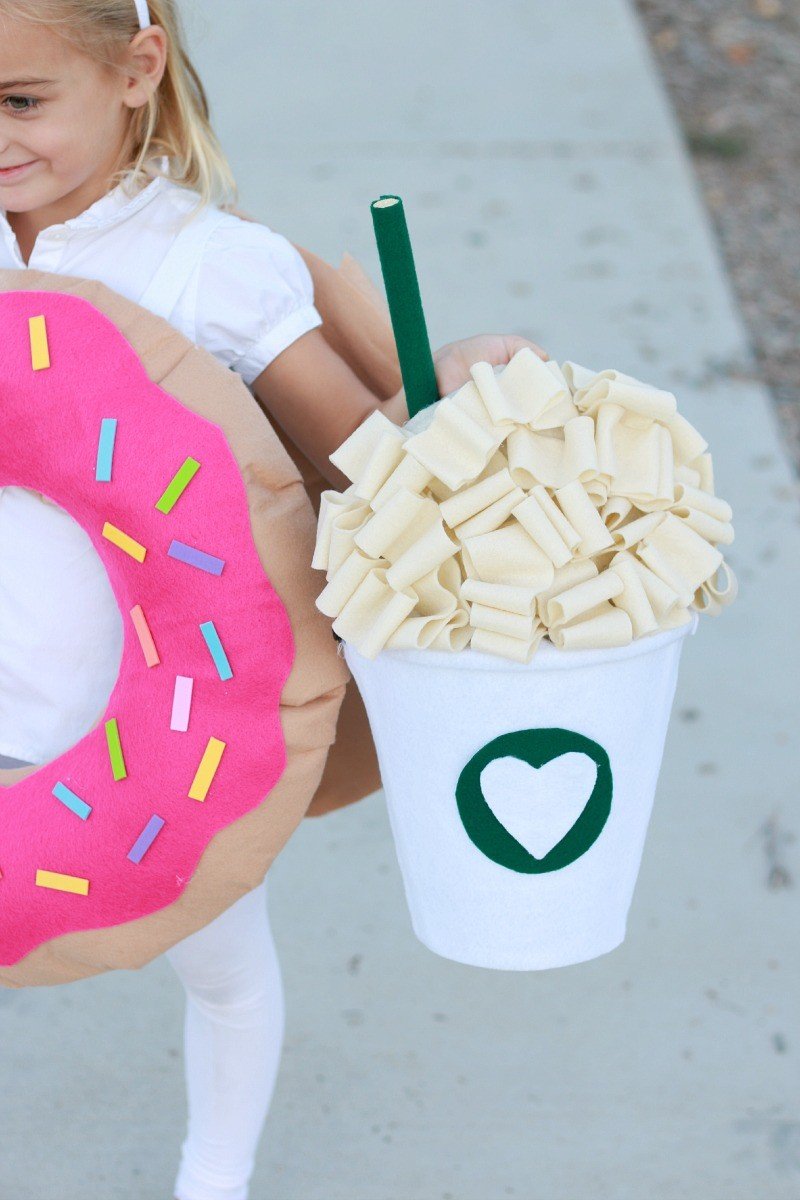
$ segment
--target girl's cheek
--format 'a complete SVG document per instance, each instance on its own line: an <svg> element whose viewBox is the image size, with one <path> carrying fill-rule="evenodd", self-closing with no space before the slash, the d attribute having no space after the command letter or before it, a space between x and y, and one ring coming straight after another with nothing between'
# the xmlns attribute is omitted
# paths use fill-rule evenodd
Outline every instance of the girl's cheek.
<svg viewBox="0 0 800 1200"><path fill-rule="evenodd" d="M27 128L20 132L20 141L38 156L49 162L53 166L67 163L71 160L78 159L81 154L81 143L80 130L68 124L46 116L26 124Z"/></svg>
<svg viewBox="0 0 800 1200"><path fill-rule="evenodd" d="M109 156L109 147L115 146L120 136L112 105L99 102L92 106L81 105L61 112L41 134L42 144L47 150L54 163L60 163L65 170L76 169L80 171L94 167ZM87 107L94 110L87 113Z"/></svg>

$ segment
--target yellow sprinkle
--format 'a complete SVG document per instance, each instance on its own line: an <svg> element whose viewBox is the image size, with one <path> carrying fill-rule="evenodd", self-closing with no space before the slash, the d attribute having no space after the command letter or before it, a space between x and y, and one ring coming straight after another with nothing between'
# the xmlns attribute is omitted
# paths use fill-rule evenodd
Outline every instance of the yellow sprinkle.
<svg viewBox="0 0 800 1200"><path fill-rule="evenodd" d="M205 800L221 759L226 743L211 736L189 792L189 798L201 801Z"/></svg>
<svg viewBox="0 0 800 1200"><path fill-rule="evenodd" d="M145 547L110 523L106 522L103 528L103 537L132 557L140 563L144 562L147 551Z"/></svg>
<svg viewBox="0 0 800 1200"><path fill-rule="evenodd" d="M45 888L82 895L88 895L89 889L89 880L68 875L42 870L36 870L36 885Z"/></svg>
<svg viewBox="0 0 800 1200"><path fill-rule="evenodd" d="M33 370L45 369L50 367L49 348L45 321L45 317L41 315L29 318L29 331L32 366Z"/></svg>

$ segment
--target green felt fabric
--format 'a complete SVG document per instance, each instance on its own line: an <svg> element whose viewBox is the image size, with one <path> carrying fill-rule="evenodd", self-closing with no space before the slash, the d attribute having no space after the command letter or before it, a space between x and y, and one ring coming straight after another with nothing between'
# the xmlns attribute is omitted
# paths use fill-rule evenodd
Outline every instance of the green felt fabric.
<svg viewBox="0 0 800 1200"><path fill-rule="evenodd" d="M613 780L608 754L598 743L573 731L556 728L516 730L494 739L478 751L461 772L456 789L458 809L467 834L481 852L500 865L522 873L538 874L559 870L577 860L596 842L611 811ZM492 760L506 756L516 757L537 769L562 755L575 752L583 753L593 760L597 767L596 781L586 806L573 826L550 852L540 859L533 856L499 821L487 803L481 787L481 772Z"/></svg>
<svg viewBox="0 0 800 1200"><path fill-rule="evenodd" d="M382 270L410 417L438 400L439 396L433 361L410 239L402 202L399 197L382 196L380 200L397 200L395 204L382 208L379 201L373 203L371 210Z"/></svg>

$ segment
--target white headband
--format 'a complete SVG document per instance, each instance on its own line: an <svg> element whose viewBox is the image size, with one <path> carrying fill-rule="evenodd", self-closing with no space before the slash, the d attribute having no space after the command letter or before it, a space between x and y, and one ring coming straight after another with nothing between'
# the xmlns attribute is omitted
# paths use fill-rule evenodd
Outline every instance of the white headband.
<svg viewBox="0 0 800 1200"><path fill-rule="evenodd" d="M135 0L135 4L139 20L140 28L144 29L150 26L151 23L148 6L148 0Z"/></svg>

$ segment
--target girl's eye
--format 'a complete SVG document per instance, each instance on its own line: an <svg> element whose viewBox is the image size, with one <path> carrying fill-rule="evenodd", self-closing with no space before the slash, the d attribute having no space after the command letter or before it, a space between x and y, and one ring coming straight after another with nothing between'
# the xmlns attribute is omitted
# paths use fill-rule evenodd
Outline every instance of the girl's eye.
<svg viewBox="0 0 800 1200"><path fill-rule="evenodd" d="M2 103L7 106L14 113L25 113L34 110L39 106L41 102L39 98L23 96L9 96L4 99Z"/></svg>

